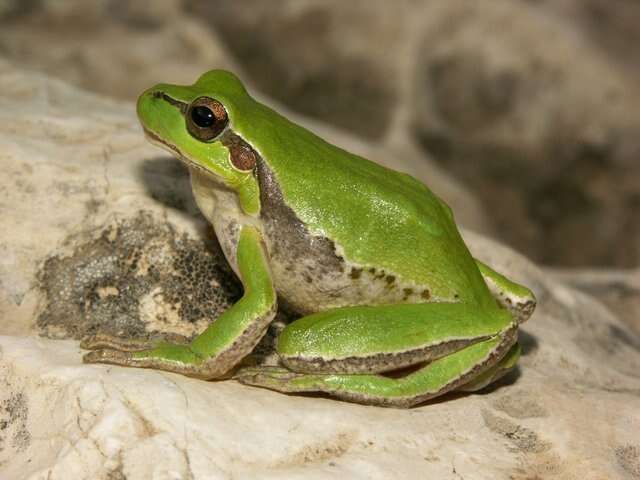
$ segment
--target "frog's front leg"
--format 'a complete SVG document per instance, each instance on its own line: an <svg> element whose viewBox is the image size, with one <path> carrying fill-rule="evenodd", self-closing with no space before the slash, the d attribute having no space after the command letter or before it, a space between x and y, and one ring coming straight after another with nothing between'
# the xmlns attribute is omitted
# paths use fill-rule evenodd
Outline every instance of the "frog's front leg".
<svg viewBox="0 0 640 480"><path fill-rule="evenodd" d="M279 339L278 349L282 362L287 368L271 367L243 368L234 377L244 383L285 392L322 392L351 401L388 406L409 407L466 385L472 390L490 383L515 365L519 352L516 342L517 325L509 311L495 307L448 303L429 303L374 306L347 307L314 314L295 321L284 330ZM403 376L389 376L383 372L411 366L416 370Z"/></svg>
<svg viewBox="0 0 640 480"><path fill-rule="evenodd" d="M254 227L244 227L240 235L237 250L237 261L240 275L244 288L244 295L240 300L218 318L201 334L188 344L168 343L160 343L151 348L144 349L145 344L135 340L121 340L100 336L83 343L83 348L95 349L84 356L83 360L88 363L106 363L119 365L160 369L195 377L208 379L221 377L234 367L241 359L250 353L262 337L276 312L276 295L272 282L265 252L260 233Z"/></svg>

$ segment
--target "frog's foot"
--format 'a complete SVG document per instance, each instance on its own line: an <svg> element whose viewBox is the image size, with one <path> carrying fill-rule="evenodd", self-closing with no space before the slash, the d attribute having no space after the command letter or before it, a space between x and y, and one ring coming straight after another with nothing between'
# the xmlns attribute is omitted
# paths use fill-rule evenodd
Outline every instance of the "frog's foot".
<svg viewBox="0 0 640 480"><path fill-rule="evenodd" d="M279 367L253 367L241 369L234 378L245 384L266 388L286 393L309 392L323 392L342 399L359 403L407 408L421 403L467 384L481 377L505 356L514 344L515 335L506 334L476 343L451 354L433 361L416 371L403 377L395 378L379 374L334 374L298 373Z"/></svg>
<svg viewBox="0 0 640 480"><path fill-rule="evenodd" d="M83 356L83 362L88 363L104 363L125 366L160 369L199 377L204 375L206 363L194 352L190 348L188 344L177 344L162 342L151 342L147 339L121 339L105 335L101 335L84 340L81 344L82 348L91 349L91 351Z"/></svg>
<svg viewBox="0 0 640 480"><path fill-rule="evenodd" d="M80 348L88 350L109 349L113 349L126 352L138 351L152 348L162 342L150 338L123 338L103 333L99 333L92 336L84 338L80 344ZM168 335L163 335L165 341L178 344L188 344L189 338L176 334L170 334Z"/></svg>
<svg viewBox="0 0 640 480"><path fill-rule="evenodd" d="M188 363L196 359L195 354L189 351L187 338L179 335L170 335L171 341L176 343L168 343L148 338L121 338L106 334L97 334L82 340L80 347L91 351L83 356L83 363L104 363L125 366L156 368L166 370L183 372ZM168 358L160 358L167 353Z"/></svg>
<svg viewBox="0 0 640 480"><path fill-rule="evenodd" d="M113 348L99 348L91 351L83 356L83 363L102 363L123 366L162 370L202 379L216 379L225 378L230 370L234 367L238 360L235 356L226 352L212 357L207 357L193 350L190 345L184 345L169 343L161 343L153 348L141 350L125 350Z"/></svg>
<svg viewBox="0 0 640 480"><path fill-rule="evenodd" d="M249 367L241 368L232 378L244 384L263 387L282 392L291 393L310 391L304 387L304 384L309 382L313 379L310 377L316 377L320 378L324 375L314 375L298 373L294 372L283 367L273 366L261 366L257 367ZM304 378L307 380L304 383L298 381Z"/></svg>
<svg viewBox="0 0 640 480"><path fill-rule="evenodd" d="M480 390L495 382L514 369L521 354L521 346L516 342L511 348L505 356L495 365L465 384L457 388L458 391L471 392Z"/></svg>

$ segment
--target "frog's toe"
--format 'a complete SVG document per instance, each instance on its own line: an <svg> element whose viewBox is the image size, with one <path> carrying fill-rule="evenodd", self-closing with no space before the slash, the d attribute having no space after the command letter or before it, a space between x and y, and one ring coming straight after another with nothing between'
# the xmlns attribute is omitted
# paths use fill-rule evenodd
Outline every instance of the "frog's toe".
<svg viewBox="0 0 640 480"><path fill-rule="evenodd" d="M81 341L80 346L83 349L91 350L106 349L112 349L129 352L134 351L138 351L150 348L155 342L150 341L148 338L121 338L106 334L98 334L85 338Z"/></svg>
<svg viewBox="0 0 640 480"><path fill-rule="evenodd" d="M251 384L269 379L285 381L293 378L298 374L282 367L277 367L265 366L263 367L246 367L241 369L235 374L233 378L245 384Z"/></svg>
<svg viewBox="0 0 640 480"><path fill-rule="evenodd" d="M294 392L307 391L299 386L296 381L308 376L303 374L297 373L282 367L274 367L266 366L264 367L248 367L240 369L233 378L241 383L248 385L266 388L283 392Z"/></svg>
<svg viewBox="0 0 640 480"><path fill-rule="evenodd" d="M91 351L83 356L83 363L104 363L118 365L130 365L132 361L132 356L131 352L109 348L99 348Z"/></svg>

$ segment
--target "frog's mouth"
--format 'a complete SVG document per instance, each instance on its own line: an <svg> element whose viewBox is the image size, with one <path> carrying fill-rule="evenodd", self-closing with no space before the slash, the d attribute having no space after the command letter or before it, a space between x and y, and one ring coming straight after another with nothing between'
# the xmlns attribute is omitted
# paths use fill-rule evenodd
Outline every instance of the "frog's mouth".
<svg viewBox="0 0 640 480"><path fill-rule="evenodd" d="M143 130L146 138L151 143L171 152L178 156L183 157L182 153L181 153L177 147L166 142L159 136L152 131L147 128L143 126Z"/></svg>
<svg viewBox="0 0 640 480"><path fill-rule="evenodd" d="M194 168L213 177L217 176L212 172L195 162L183 154L178 147L167 142L151 130L143 126L143 130L146 138L150 143L172 153L177 159L190 168Z"/></svg>

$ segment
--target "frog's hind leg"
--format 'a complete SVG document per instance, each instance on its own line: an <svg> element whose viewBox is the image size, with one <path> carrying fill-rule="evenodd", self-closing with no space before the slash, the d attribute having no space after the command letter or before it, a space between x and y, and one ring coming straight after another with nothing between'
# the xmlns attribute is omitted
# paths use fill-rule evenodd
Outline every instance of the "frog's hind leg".
<svg viewBox="0 0 640 480"><path fill-rule="evenodd" d="M500 361L516 341L517 327L507 310L498 309L487 311L462 304L431 303L412 305L394 305L374 307L347 307L305 317L288 326L281 335L278 350L286 367L251 367L240 370L235 378L244 383L285 392L324 392L336 397L356 402L388 406L409 407L467 384L482 375ZM409 366L418 369L401 377L382 373Z"/></svg>
<svg viewBox="0 0 640 480"><path fill-rule="evenodd" d="M519 344L515 343L501 360L496 364L470 381L457 388L458 391L471 392L477 391L482 389L503 377L515 367L521 354L521 348Z"/></svg>
<svg viewBox="0 0 640 480"><path fill-rule="evenodd" d="M472 345L452 354L433 361L415 372L400 378L394 378L378 374L308 374L296 373L281 367L250 367L240 370L235 378L243 383L287 393L314 392L323 392L338 398L359 403L406 408L416 405L472 382L475 377L482 375L486 368L505 354L513 344L512 335L495 337Z"/></svg>

